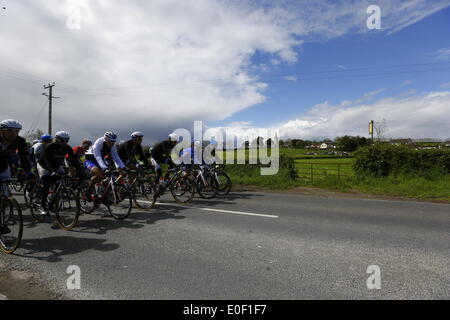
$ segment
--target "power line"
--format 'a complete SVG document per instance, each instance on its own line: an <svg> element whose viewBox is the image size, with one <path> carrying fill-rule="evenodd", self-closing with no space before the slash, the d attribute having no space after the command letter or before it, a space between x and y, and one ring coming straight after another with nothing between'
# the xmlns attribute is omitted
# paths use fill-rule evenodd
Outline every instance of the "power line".
<svg viewBox="0 0 450 320"><path fill-rule="evenodd" d="M437 72L446 71L450 70L450 67L448 68L417 70L401 71L378 73L352 74L354 75L342 75L330 77L320 77L308 78L296 79L296 82L302 82L318 80L350 79L352 78L369 77L373 77L390 75L405 74L414 73ZM74 98L81 97L104 96L112 96L115 94L122 94L124 93L117 90L115 93L98 93L75 95L65 95L65 97ZM145 90L144 94L147 93L155 93L170 90L177 90L169 87L162 89L137 89L138 93L143 90ZM202 86L189 86L177 89L186 90L199 89L203 89L208 88L204 85ZM264 83L276 83L285 82L288 80L282 79L277 80L272 80L264 81ZM219 87L239 87L243 84L222 84L224 85L219 85ZM251 85L250 83L244 85Z"/></svg>
<svg viewBox="0 0 450 320"><path fill-rule="evenodd" d="M261 75L261 79L258 81L270 82L270 80L263 80L269 78L275 78L289 76L298 76L319 74L334 73L345 73L358 71L387 69L417 67L437 65L443 65L450 64L450 61L446 62L439 62L414 64L392 65L388 66L368 67L355 68L342 70L330 70L309 72L293 73L295 72L285 73L281 73L269 74ZM139 85L135 85L115 87L104 88L97 90L82 90L85 92L94 92L92 93L100 92L133 89L144 87L144 90L146 90L150 87L162 87L181 86L177 83L170 82L166 83L162 83ZM214 79L206 79L198 82L200 83L211 82L232 82L236 80L231 78L218 78ZM67 90L66 87L62 86L63 90ZM68 88L69 91L73 91L74 89ZM231 84L227 84L228 87Z"/></svg>

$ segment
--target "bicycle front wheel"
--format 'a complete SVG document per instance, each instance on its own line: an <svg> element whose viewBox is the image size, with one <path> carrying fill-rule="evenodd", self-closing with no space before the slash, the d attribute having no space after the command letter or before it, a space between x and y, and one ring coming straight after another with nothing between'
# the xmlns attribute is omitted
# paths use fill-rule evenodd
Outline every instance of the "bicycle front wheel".
<svg viewBox="0 0 450 320"><path fill-rule="evenodd" d="M186 204L192 201L195 194L195 185L191 177L185 176L177 176L173 181L170 186L170 190L175 201L182 204Z"/></svg>
<svg viewBox="0 0 450 320"><path fill-rule="evenodd" d="M215 174L215 178L217 182L218 186L218 194L221 195L228 195L229 191L230 192L232 185L231 179L229 177L225 172L218 172Z"/></svg>
<svg viewBox="0 0 450 320"><path fill-rule="evenodd" d="M155 187L153 183L147 180L139 180L134 186L132 191L133 193L133 200L136 206L141 209L146 209L144 210L150 209L154 207L156 202L156 191Z"/></svg>
<svg viewBox="0 0 450 320"><path fill-rule="evenodd" d="M20 206L16 200L11 198L12 199L2 199L0 206L0 226L4 225L3 226L4 231L0 235L0 250L8 254L12 254L19 246L22 238L23 228L23 223L22 212Z"/></svg>
<svg viewBox="0 0 450 320"><path fill-rule="evenodd" d="M110 214L114 219L118 220L122 220L128 217L131 212L132 206L132 202L133 198L131 193L129 189L123 185L118 185L113 188L116 190L111 190L107 200L106 201L106 205Z"/></svg>
<svg viewBox="0 0 450 320"><path fill-rule="evenodd" d="M199 179L196 184L197 190L197 191L202 198L207 199L211 199L215 197L217 195L218 191L218 187L217 182L213 176L209 175L205 175L203 180L200 176Z"/></svg>
<svg viewBox="0 0 450 320"><path fill-rule="evenodd" d="M88 214L92 213L96 208L95 192L93 190L89 190L89 186L90 182L86 180L82 183L78 189L77 193L77 197L80 203L80 206L81 212Z"/></svg>
<svg viewBox="0 0 450 320"><path fill-rule="evenodd" d="M53 212L55 213L57 223L60 228L67 231L72 230L76 225L78 221L81 209L77 196L73 190L69 188L61 188L55 196L51 207Z"/></svg>

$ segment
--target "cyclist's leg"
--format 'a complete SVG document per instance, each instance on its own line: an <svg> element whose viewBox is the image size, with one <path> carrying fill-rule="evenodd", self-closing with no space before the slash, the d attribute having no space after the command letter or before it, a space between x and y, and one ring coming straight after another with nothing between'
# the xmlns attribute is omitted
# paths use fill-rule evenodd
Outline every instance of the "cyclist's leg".
<svg viewBox="0 0 450 320"><path fill-rule="evenodd" d="M155 167L156 175L155 182L156 186L158 184L160 179L162 176L162 168L160 164L152 157L151 160L152 165Z"/></svg>
<svg viewBox="0 0 450 320"><path fill-rule="evenodd" d="M41 206L44 212L42 213L47 213L48 208L47 207L47 201L48 195L52 181L51 175L50 172L38 164L37 167L38 173L43 186L41 198Z"/></svg>

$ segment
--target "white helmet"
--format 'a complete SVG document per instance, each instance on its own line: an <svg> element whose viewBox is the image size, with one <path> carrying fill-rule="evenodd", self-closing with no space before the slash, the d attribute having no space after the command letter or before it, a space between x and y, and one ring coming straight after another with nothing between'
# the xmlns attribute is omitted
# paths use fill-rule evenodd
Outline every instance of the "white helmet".
<svg viewBox="0 0 450 320"><path fill-rule="evenodd" d="M194 144L194 148L200 148L202 145L203 144L199 141L195 141Z"/></svg>
<svg viewBox="0 0 450 320"><path fill-rule="evenodd" d="M106 141L115 142L117 141L117 134L113 132L112 132L109 131L104 134L104 137Z"/></svg>
<svg viewBox="0 0 450 320"><path fill-rule="evenodd" d="M144 136L142 132L137 131L133 133L132 132L131 138L134 139L143 138Z"/></svg>
<svg viewBox="0 0 450 320"><path fill-rule="evenodd" d="M60 131L55 134L55 138L58 139L63 140L68 142L70 140L70 136L68 132L62 131Z"/></svg>
<svg viewBox="0 0 450 320"><path fill-rule="evenodd" d="M12 119L8 119L1 122L0 123L0 129L16 129L20 130L22 129L22 125L17 121Z"/></svg>
<svg viewBox="0 0 450 320"><path fill-rule="evenodd" d="M178 142L179 138L177 134L173 133L169 135L170 141L174 142Z"/></svg>

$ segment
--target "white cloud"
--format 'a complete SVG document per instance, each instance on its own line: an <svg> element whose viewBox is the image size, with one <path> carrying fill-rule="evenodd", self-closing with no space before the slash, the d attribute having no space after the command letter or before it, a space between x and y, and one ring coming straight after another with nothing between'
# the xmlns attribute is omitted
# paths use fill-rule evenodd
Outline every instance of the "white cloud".
<svg viewBox="0 0 450 320"><path fill-rule="evenodd" d="M450 49L441 49L435 52L431 53L431 55L433 55L436 60L450 60Z"/></svg>
<svg viewBox="0 0 450 320"><path fill-rule="evenodd" d="M317 138L326 137L333 138L344 135L357 135L368 136L368 123L372 120L380 121L386 119L389 130L388 135L392 137L429 137L444 138L448 137L448 129L450 125L450 118L441 116L447 113L450 102L450 91L444 91L403 97L392 97L381 99L370 104L361 104L346 108L324 104L314 107L304 116L292 120L278 126L280 133L280 137L289 138Z"/></svg>
<svg viewBox="0 0 450 320"><path fill-rule="evenodd" d="M286 79L284 80L295 82L297 81L297 77L295 76L287 76L283 78Z"/></svg>
<svg viewBox="0 0 450 320"><path fill-rule="evenodd" d="M399 86L404 87L405 87L410 85L414 82L411 80L406 80Z"/></svg>
<svg viewBox="0 0 450 320"><path fill-rule="evenodd" d="M368 136L368 125L371 120L380 121L385 118L388 128L387 136L392 137L404 137L421 138L426 137L447 138L450 125L450 117L442 116L448 113L450 102L450 91L441 91L412 95L383 98L371 103L354 104L358 101L366 101L364 97L355 101L345 101L337 105L332 105L326 102L313 106L305 115L267 129L277 130L280 139L294 138L307 139L314 139L333 138L345 135L353 135ZM237 135L242 135L257 130L263 134L266 128L247 127L233 127L215 128L215 130L229 131ZM373 95L369 93L365 97Z"/></svg>
<svg viewBox="0 0 450 320"><path fill-rule="evenodd" d="M4 0L7 10L0 21L0 85L4 90L0 97L1 113L22 121L27 129L39 115L43 101L41 95L43 84L56 81L55 95L63 97L54 104L54 129L70 130L77 139L87 136L95 137L108 129L115 129L122 137L137 129L150 134L160 135L196 120L223 120L240 111L265 101L266 84L251 75L251 58L257 52L268 54L273 65L298 62L298 46L311 39L328 39L352 32L368 32L365 22L367 2L353 0L340 5L333 1L265 1L177 0L129 1L99 0L93 1L79 0L81 15L81 30L69 30L66 25L71 2L58 0ZM398 30L448 5L448 1L394 1L380 0L385 30ZM45 130L45 113L41 113L38 127ZM265 71L270 65L261 64L260 68Z"/></svg>

